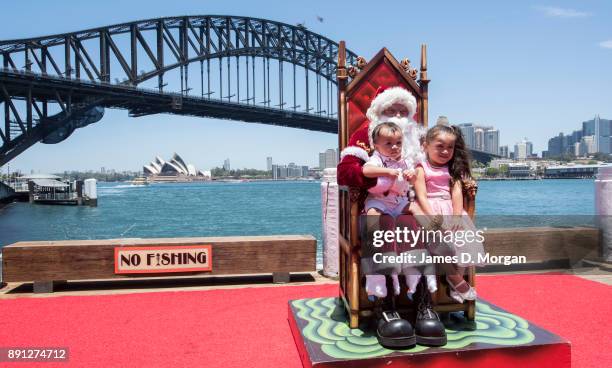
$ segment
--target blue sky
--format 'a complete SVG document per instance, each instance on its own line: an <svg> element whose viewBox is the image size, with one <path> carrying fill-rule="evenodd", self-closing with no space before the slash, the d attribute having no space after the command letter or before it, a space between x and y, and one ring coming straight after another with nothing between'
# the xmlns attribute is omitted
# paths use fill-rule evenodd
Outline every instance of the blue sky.
<svg viewBox="0 0 612 368"><path fill-rule="evenodd" d="M346 39L348 48L369 59L384 45L398 58L408 57L417 65L420 43L427 43L430 84L430 125L440 115L446 115L452 123L478 123L496 126L501 132L501 144L512 145L524 137L530 138L538 152L546 148L547 140L560 132L570 132L595 115L612 119L612 3L608 1L451 1L363 1L341 2L311 0L307 1L118 1L91 2L55 0L12 2L2 4L3 23L0 32L1 40L39 36L162 16L219 14L253 16L294 24L304 21L309 29L337 41ZM318 152L337 145L336 135L266 125L166 115L129 118L125 110L107 110L101 122L77 131L67 140L57 145L37 144L11 162L11 170L54 172L75 169L139 169L156 155L168 158L175 150L201 170L220 165L229 156L233 167L265 168L265 156L272 156L275 162L318 165Z"/></svg>

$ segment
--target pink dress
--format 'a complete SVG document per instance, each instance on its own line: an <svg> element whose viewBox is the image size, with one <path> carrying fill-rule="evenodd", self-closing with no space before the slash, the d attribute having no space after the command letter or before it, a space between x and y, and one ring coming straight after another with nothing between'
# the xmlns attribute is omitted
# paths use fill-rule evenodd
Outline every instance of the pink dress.
<svg viewBox="0 0 612 368"><path fill-rule="evenodd" d="M424 170L425 176L425 180L428 202L435 215L444 215L444 224L449 224L453 219L453 210L450 186L451 176L447 166L439 167L432 166L426 159L421 165ZM482 265L479 255L484 255L484 250L483 243L476 238L472 241L470 237L470 241L462 240L456 240L451 244L453 253L458 256L458 260L457 264L461 266ZM477 231L476 227L469 217L466 211L462 210L460 222L463 231ZM432 254L437 254L435 246L429 249Z"/></svg>
<svg viewBox="0 0 612 368"><path fill-rule="evenodd" d="M425 181L428 200L431 207L435 214L448 215L452 215L453 213L452 200L450 190L450 183L451 177L447 166L439 167L434 167L426 160L420 165L423 167L425 174ZM464 210L463 214L467 215Z"/></svg>

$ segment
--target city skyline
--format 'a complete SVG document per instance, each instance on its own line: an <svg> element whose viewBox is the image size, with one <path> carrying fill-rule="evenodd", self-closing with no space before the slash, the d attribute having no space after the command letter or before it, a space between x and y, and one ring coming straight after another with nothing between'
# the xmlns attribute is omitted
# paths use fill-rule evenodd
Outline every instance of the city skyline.
<svg viewBox="0 0 612 368"><path fill-rule="evenodd" d="M581 129L577 129L568 134L561 132L548 140L548 149L542 153L549 157L560 156L566 154L570 154L578 157L596 153L601 153L608 154L612 153L612 120L606 119L596 115L593 119L582 122Z"/></svg>
<svg viewBox="0 0 612 368"><path fill-rule="evenodd" d="M595 116L612 116L610 101L612 77L608 70L612 60L612 35L604 20L612 16L612 4L601 1L585 3L567 2L557 8L574 11L553 11L551 6L522 3L493 3L481 1L459 4L450 1L439 4L411 3L389 1L384 4L395 11L388 13L385 29L345 26L347 18L356 24L371 22L369 15L362 5L347 9L345 5L314 0L307 4L296 4L290 12L278 1L252 3L236 1L230 4L210 3L202 10L201 2L186 0L178 4L157 1L121 3L117 2L71 4L70 14L47 2L12 3L3 7L5 26L0 29L0 39L5 40L54 34L161 16L207 14L248 15L294 24L305 22L308 29L336 41L346 40L348 48L369 59L384 45L399 59L407 57L417 66L421 42L428 44L429 104L429 125L435 124L434 116L447 115L452 122L488 122L504 133L499 145L512 147L527 134L536 152L546 151L549 138L561 131L572 131L578 124ZM337 135L256 124L168 115L156 115L130 119L126 111L106 109L104 118L100 122L76 131L69 139L57 145L37 144L10 162L10 168L51 172L107 167L119 170L137 169L155 153L167 157L178 150L198 167L206 168L218 166L218 162L230 156L234 167L266 168L264 158L270 156L317 166L313 153L337 146ZM585 93L567 96L571 85L581 85ZM40 21L25 24L24 13ZM405 30L406 14L410 20L410 33ZM319 14L325 21L316 21ZM119 3L123 11L116 12Z"/></svg>

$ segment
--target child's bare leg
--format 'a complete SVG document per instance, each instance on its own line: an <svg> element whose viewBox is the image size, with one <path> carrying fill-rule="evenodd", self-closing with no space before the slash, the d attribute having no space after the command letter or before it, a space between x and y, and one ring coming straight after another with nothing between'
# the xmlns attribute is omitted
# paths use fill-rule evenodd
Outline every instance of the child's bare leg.
<svg viewBox="0 0 612 368"><path fill-rule="evenodd" d="M465 269L456 265L447 265L445 268L443 265L443 269L447 276L447 280L451 283L453 288L460 293L470 298L472 294L470 291L472 289L470 285L465 282L463 276ZM412 213L416 220L422 227L426 228L430 226L434 220L435 216L426 216L417 201L412 201L407 210ZM439 250L444 250L447 248L443 247ZM429 281L433 282L433 277ZM474 290L473 294L475 294Z"/></svg>
<svg viewBox="0 0 612 368"><path fill-rule="evenodd" d="M437 216L432 216L426 215L417 201L414 200L410 202L409 206L406 207L403 212L407 214L412 214L421 227L428 228L432 225L432 221L436 221Z"/></svg>
<svg viewBox="0 0 612 368"><path fill-rule="evenodd" d="M436 268L434 264L429 264L424 267L423 275L424 274L425 275L427 288L431 293L435 293L437 291L437 287Z"/></svg>
<svg viewBox="0 0 612 368"><path fill-rule="evenodd" d="M422 270L414 265L408 263L406 264L402 264L402 273L404 276L407 288L407 295L410 300L412 300L413 296L417 289L418 284L422 276ZM422 225L417 222L415 217L409 210L411 205L410 203L402 209L402 213L409 216L400 216L398 219L398 226L415 230ZM398 246L400 253L405 252L418 252L419 249L424 249L423 245L420 243L405 245L402 247ZM420 257L419 253L415 253L415 256Z"/></svg>
<svg viewBox="0 0 612 368"><path fill-rule="evenodd" d="M413 296L416 291L419 281L422 275L419 270L415 267L404 267L403 272L407 288L407 294L408 298L412 300Z"/></svg>
<svg viewBox="0 0 612 368"><path fill-rule="evenodd" d="M369 237L376 230L388 230L394 228L394 221L392 217L375 208L371 208L366 212L367 216L367 226ZM366 274L366 292L368 296L375 296L381 298L383 298L387 296L386 278L384 274L378 274ZM391 274L394 288L394 294L398 296L400 288L397 274ZM394 244L384 246L388 252L390 247L394 247Z"/></svg>

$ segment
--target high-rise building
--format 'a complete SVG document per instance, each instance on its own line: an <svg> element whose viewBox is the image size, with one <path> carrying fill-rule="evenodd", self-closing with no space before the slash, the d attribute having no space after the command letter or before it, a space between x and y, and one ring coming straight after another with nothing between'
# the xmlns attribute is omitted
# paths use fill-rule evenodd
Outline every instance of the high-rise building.
<svg viewBox="0 0 612 368"><path fill-rule="evenodd" d="M600 137L599 142L599 152L610 154L612 153L612 136L608 136L610 137Z"/></svg>
<svg viewBox="0 0 612 368"><path fill-rule="evenodd" d="M271 171L272 169L272 157L267 157L266 162L267 163L266 168L267 171Z"/></svg>
<svg viewBox="0 0 612 368"><path fill-rule="evenodd" d="M484 151L484 129L479 127L474 129L474 145L472 148L476 150Z"/></svg>
<svg viewBox="0 0 612 368"><path fill-rule="evenodd" d="M578 157L581 156L581 144L580 142L576 142L572 145L572 149L571 152L574 156Z"/></svg>
<svg viewBox="0 0 612 368"><path fill-rule="evenodd" d="M278 169L278 165L274 164L272 166L272 176L274 180L279 179L278 175L279 175Z"/></svg>
<svg viewBox="0 0 612 368"><path fill-rule="evenodd" d="M273 179L277 180L278 179L305 177L308 177L309 170L308 166L299 166L294 163L290 163L287 165L281 165L273 164L271 170Z"/></svg>
<svg viewBox="0 0 612 368"><path fill-rule="evenodd" d="M335 149L328 149L324 152L319 153L319 169L331 168L335 168L337 165L337 150Z"/></svg>
<svg viewBox="0 0 612 368"><path fill-rule="evenodd" d="M499 147L499 155L504 158L509 158L509 153L508 146L506 145Z"/></svg>
<svg viewBox="0 0 612 368"><path fill-rule="evenodd" d="M529 141L526 142L527 150L527 156L528 158L534 156L533 149L533 143ZM537 154L536 155L537 157Z"/></svg>
<svg viewBox="0 0 612 368"><path fill-rule="evenodd" d="M335 168L337 165L337 153L336 149L327 149L325 153L325 160L326 164L325 168Z"/></svg>
<svg viewBox="0 0 612 368"><path fill-rule="evenodd" d="M612 135L612 120L602 119L597 114L594 119L584 122L583 123L583 136L593 136L593 145L594 153L599 152L608 154L612 152L612 148L610 143Z"/></svg>
<svg viewBox="0 0 612 368"><path fill-rule="evenodd" d="M301 166L297 166L296 164L292 162L287 165L287 177L301 177L302 171L302 170Z"/></svg>
<svg viewBox="0 0 612 368"><path fill-rule="evenodd" d="M319 155L319 169L323 170L324 169L325 169L326 162L325 159L326 157L325 152L320 152Z"/></svg>
<svg viewBox="0 0 612 368"><path fill-rule="evenodd" d="M566 151L567 138L562 134L564 133L559 133L559 135L548 140L548 144L547 157L553 157L562 155Z"/></svg>
<svg viewBox="0 0 612 368"><path fill-rule="evenodd" d="M533 156L533 147L532 143L527 140L527 138L524 139L524 140L515 144L514 149L514 159L517 160L524 160L529 157Z"/></svg>
<svg viewBox="0 0 612 368"><path fill-rule="evenodd" d="M588 135L590 136L583 136L579 144L578 153L577 157L578 156L583 157L598 152L596 142L597 141L596 136L592 135Z"/></svg>
<svg viewBox="0 0 612 368"><path fill-rule="evenodd" d="M231 170L230 163L230 159L228 158L226 159L225 159L223 164L223 168L225 171L229 171Z"/></svg>
<svg viewBox="0 0 612 368"><path fill-rule="evenodd" d="M493 154L499 154L499 130L490 128L490 129L485 130L484 135L484 151Z"/></svg>
<svg viewBox="0 0 612 368"><path fill-rule="evenodd" d="M571 135L567 137L567 141L566 144L568 145L572 145L575 143L579 143L583 135L584 136L585 135L583 131L581 130L575 130L577 131L573 131Z"/></svg>
<svg viewBox="0 0 612 368"><path fill-rule="evenodd" d="M473 124L469 123L465 123L467 124L460 124L458 125L461 131L465 142L468 148L474 148L474 128Z"/></svg>

